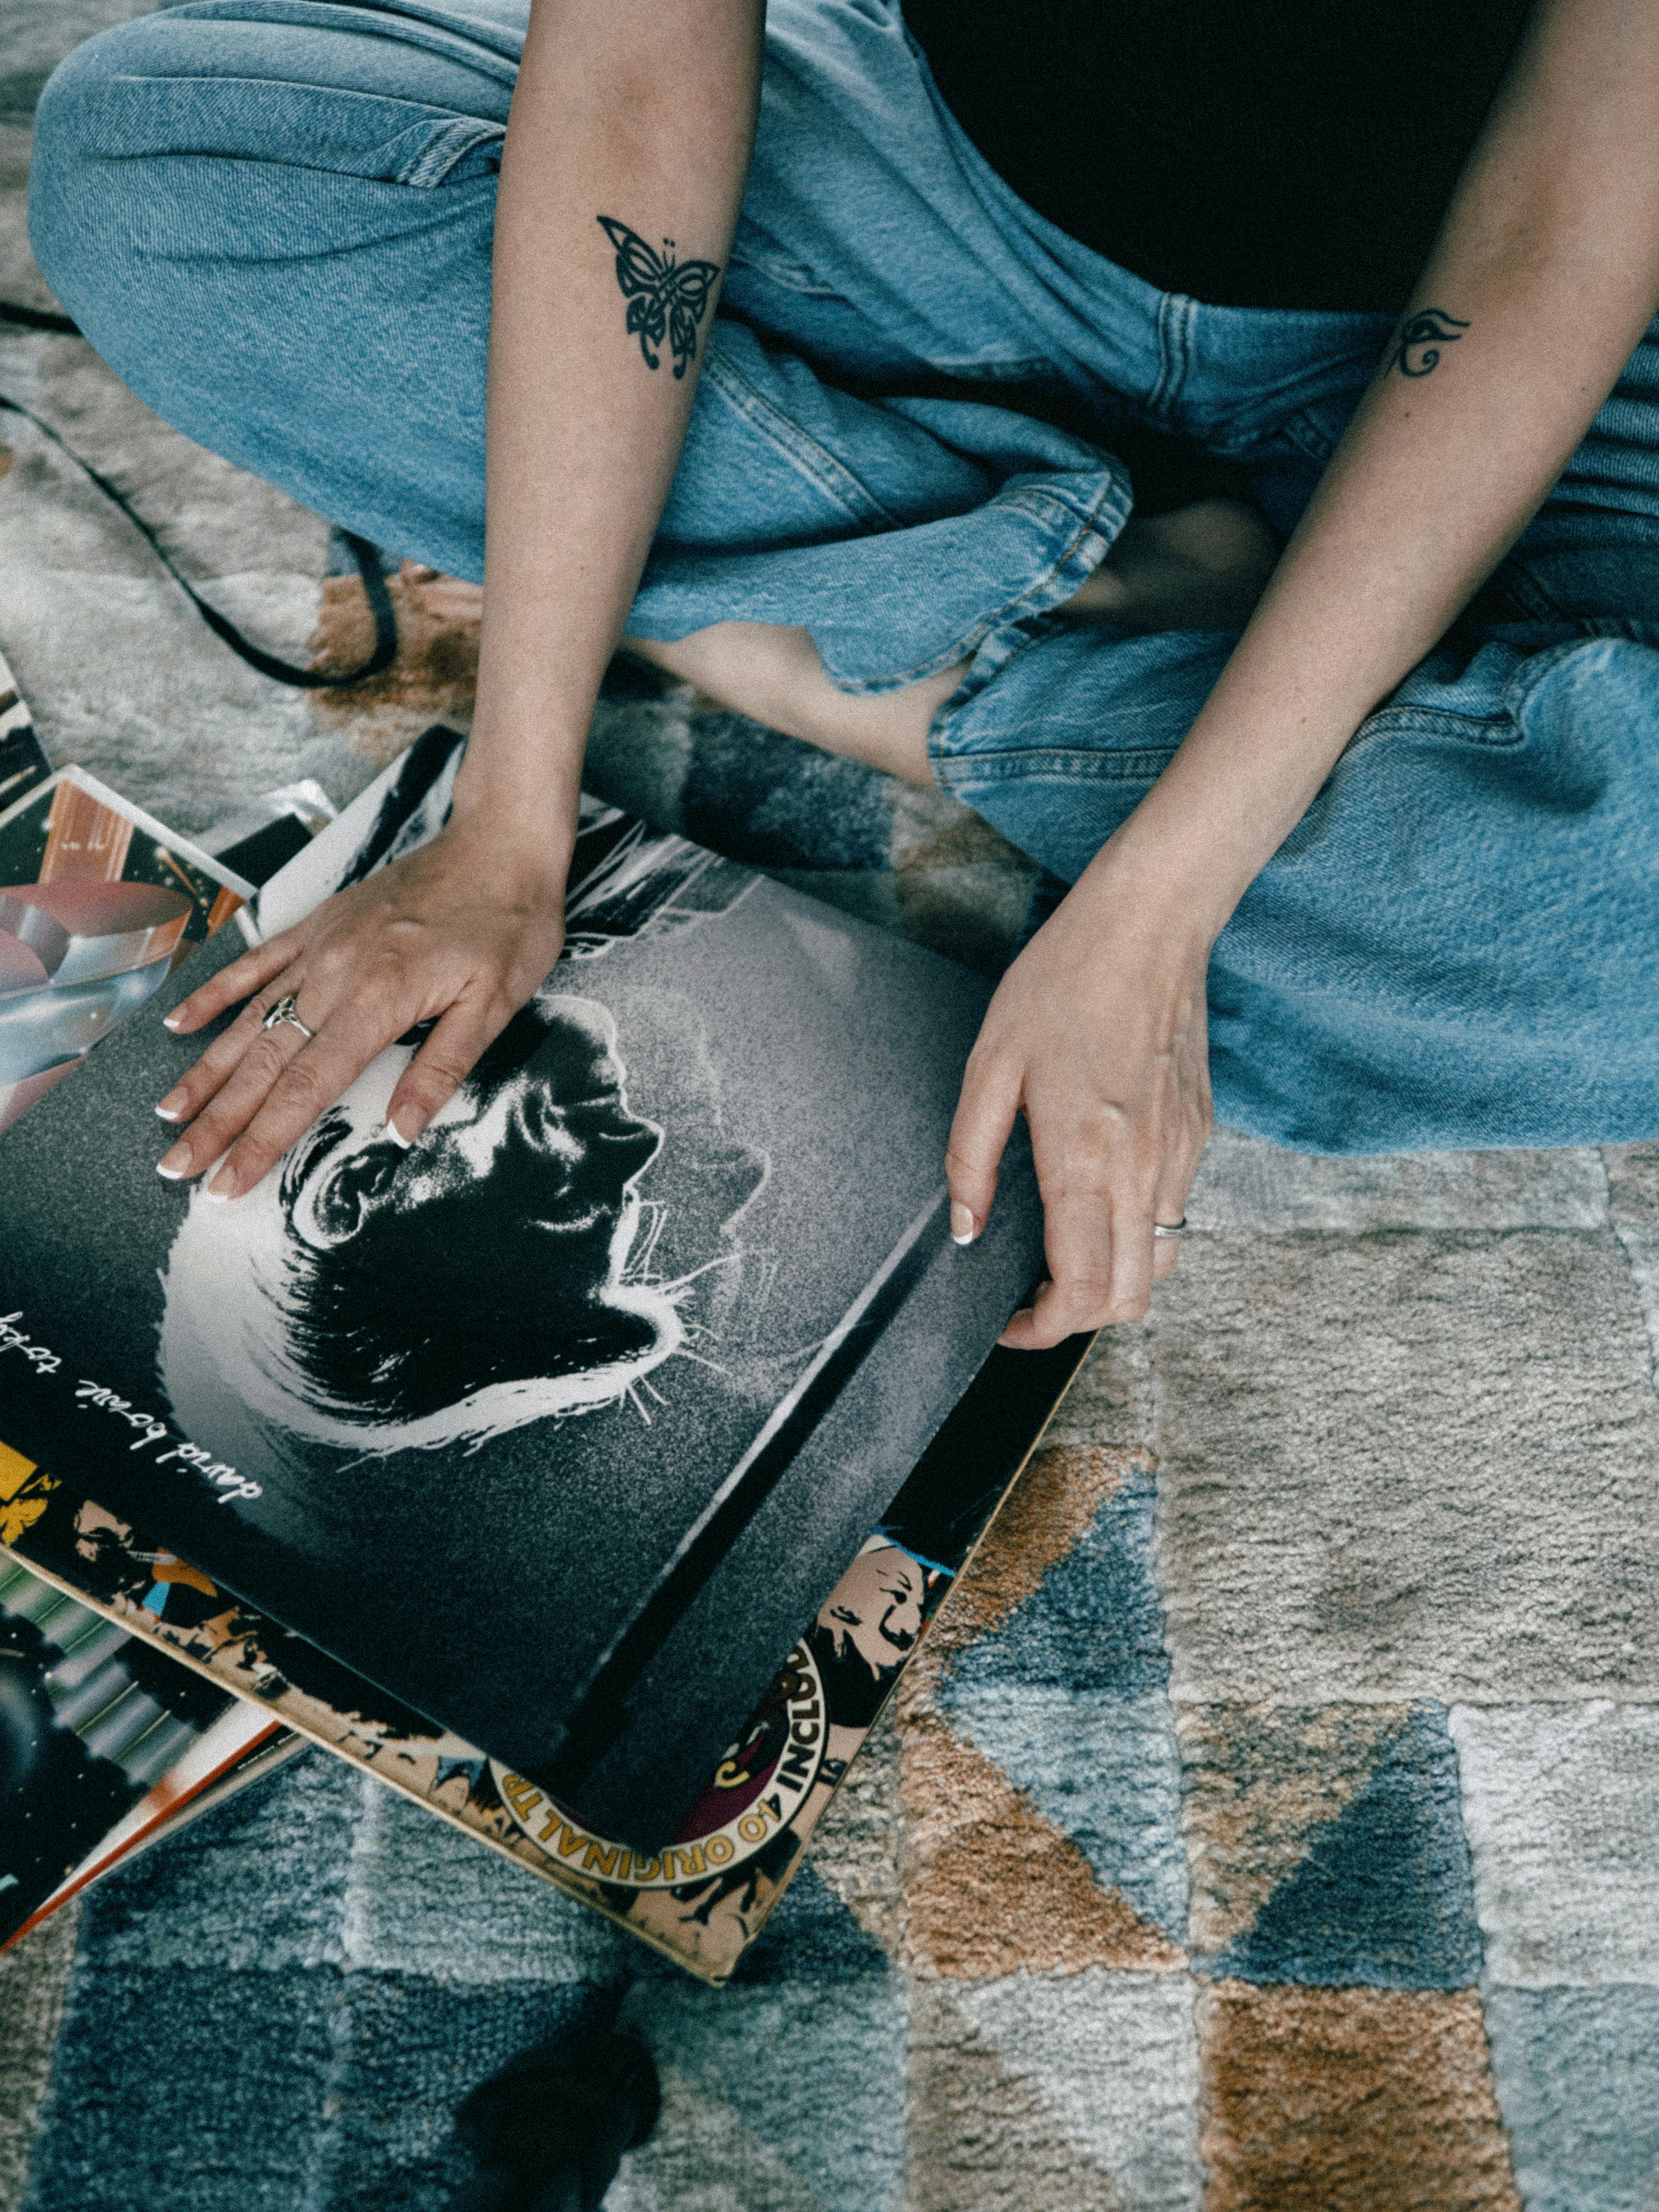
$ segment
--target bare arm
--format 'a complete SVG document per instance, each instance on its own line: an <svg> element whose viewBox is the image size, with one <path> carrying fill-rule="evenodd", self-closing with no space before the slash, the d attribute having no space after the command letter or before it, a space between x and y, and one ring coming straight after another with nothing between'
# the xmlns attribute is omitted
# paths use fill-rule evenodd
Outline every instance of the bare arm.
<svg viewBox="0 0 1659 2212"><path fill-rule="evenodd" d="M584 747L599 685L625 619L678 459L718 284L743 192L757 112L763 0L535 0L507 133L497 210L488 401L486 577L477 710L450 826L434 843L326 903L305 922L228 968L182 1005L173 1025L190 1032L253 992L250 1006L161 1103L167 1119L192 1124L163 1163L164 1173L197 1175L233 1147L212 1188L224 1197L248 1189L384 1047L422 1020L437 1025L398 1083L387 1116L402 1142L422 1129L556 959ZM316 1040L259 1027L265 1008L289 992Z"/></svg>
<svg viewBox="0 0 1659 2212"><path fill-rule="evenodd" d="M1659 13L1648 0L1540 0L1470 158L1401 328L1224 672L1168 769L1004 981L974 1056L952 1139L952 1196L982 1224L1013 1112L1027 1111L1047 1200L1051 1281L1007 1340L1031 1346L1145 1311L1149 1280L1174 1263L1174 1247L1152 1243L1152 1222L1178 1219L1210 1125L1203 994L1209 950L1250 883L1299 819L1362 720L1435 643L1546 497L1659 306Z"/></svg>
<svg viewBox="0 0 1659 2212"><path fill-rule="evenodd" d="M1399 336L1346 434L1247 632L1197 724L1136 820L1135 838L1198 830L1212 861L1223 860L1205 915L1212 937L1302 814L1364 717L1431 648L1534 515L1591 422L1659 305L1659 15L1646 0L1553 0L1537 9L1463 175Z"/></svg>
<svg viewBox="0 0 1659 2212"><path fill-rule="evenodd" d="M755 125L763 8L757 0L535 0L508 134L497 214L489 398L487 567L477 714L457 804L508 820L531 794L544 794L546 826L568 838L588 726L602 672L616 645L669 489L690 409L714 291L697 287L696 353L676 352L670 333L629 337L613 225L624 226L659 262L723 264L735 223Z"/></svg>

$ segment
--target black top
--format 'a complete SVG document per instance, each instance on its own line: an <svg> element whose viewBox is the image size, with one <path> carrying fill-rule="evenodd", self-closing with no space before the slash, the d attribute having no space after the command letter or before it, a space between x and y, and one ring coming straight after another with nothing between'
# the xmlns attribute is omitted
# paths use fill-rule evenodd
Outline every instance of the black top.
<svg viewBox="0 0 1659 2212"><path fill-rule="evenodd" d="M927 55L943 97L986 159L1030 205L1071 235L1157 286L1218 305L1292 308L1403 308L1526 14L1528 0L903 0L906 21Z"/></svg>

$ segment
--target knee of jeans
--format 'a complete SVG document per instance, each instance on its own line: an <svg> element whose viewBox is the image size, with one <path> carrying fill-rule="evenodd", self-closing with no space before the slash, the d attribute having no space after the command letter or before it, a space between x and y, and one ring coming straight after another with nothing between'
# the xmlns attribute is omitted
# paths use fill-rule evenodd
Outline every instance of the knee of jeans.
<svg viewBox="0 0 1659 2212"><path fill-rule="evenodd" d="M60 301L78 317L103 295L125 296L130 275L122 246L125 229L117 218L120 197L134 190L137 179L116 175L109 92L120 84L144 18L101 32L70 53L49 78L36 108L31 153L27 215L29 240L37 261Z"/></svg>

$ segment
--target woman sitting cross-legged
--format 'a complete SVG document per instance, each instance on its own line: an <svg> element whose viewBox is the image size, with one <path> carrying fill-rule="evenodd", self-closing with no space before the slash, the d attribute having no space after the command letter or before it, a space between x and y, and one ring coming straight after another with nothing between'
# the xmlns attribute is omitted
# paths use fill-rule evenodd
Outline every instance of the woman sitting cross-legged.
<svg viewBox="0 0 1659 2212"><path fill-rule="evenodd" d="M1623 0L185 0L93 39L58 71L39 111L32 234L51 283L117 372L173 423L356 532L485 586L477 724L443 836L228 969L184 1004L184 1030L250 1003L165 1103L182 1130L167 1166L241 1194L392 1039L434 1022L388 1104L401 1140L423 1129L553 964L591 708L619 641L782 731L958 794L1071 888L1003 978L968 1066L948 1160L956 1234L980 1231L1015 1114L1028 1117L1046 1206L1050 1279L1006 1340L1026 1347L1139 1314L1164 1271L1212 1116L1316 1152L1586 1143L1659 1134L1659 11ZM1135 454L1164 433L1224 471L1184 507L1135 514ZM313 1038L259 1018L288 993Z"/></svg>

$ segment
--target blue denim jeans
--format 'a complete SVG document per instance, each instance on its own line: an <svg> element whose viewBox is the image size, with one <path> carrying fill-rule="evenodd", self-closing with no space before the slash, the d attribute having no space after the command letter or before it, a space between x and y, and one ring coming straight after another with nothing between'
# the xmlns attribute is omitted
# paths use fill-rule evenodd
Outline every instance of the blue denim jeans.
<svg viewBox="0 0 1659 2212"><path fill-rule="evenodd" d="M1231 650L1230 635L1070 629L1053 615L1109 550L1134 501L1112 426L1170 433L1239 467L1276 526L1291 528L1379 357L1388 317L1215 308L1152 289L1047 225L995 178L944 108L892 0L771 0L757 151L683 458L629 626L664 641L732 618L805 626L842 687L878 692L966 661L930 739L936 776L1057 876L1072 880L1142 796L1188 727ZM1659 1135L1659 347L1651 333L1494 589L1367 721L1217 944L1210 975L1212 1077L1220 1119L1284 1144L1328 1152L1595 1142ZM496 168L529 0L185 0L94 38L60 68L40 103L31 191L32 237L53 288L117 372L169 422L349 529L465 577L483 573L484 362Z"/></svg>

